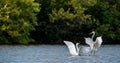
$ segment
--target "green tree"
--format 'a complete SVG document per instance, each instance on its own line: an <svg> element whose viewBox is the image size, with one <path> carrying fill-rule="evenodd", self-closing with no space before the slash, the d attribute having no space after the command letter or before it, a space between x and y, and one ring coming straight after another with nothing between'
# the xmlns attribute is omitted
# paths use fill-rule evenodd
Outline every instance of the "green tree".
<svg viewBox="0 0 120 63"><path fill-rule="evenodd" d="M119 0L113 1L112 2L110 0L106 1L98 1L98 3L96 5L91 8L90 9L89 13L93 16L92 17L96 19L96 21L92 22L95 24L91 24L96 27L92 28L98 32L97 35L102 35L103 37L104 42L109 43L117 43L120 39L119 34L120 36L120 31L119 33L120 29L120 24L119 26L120 22L120 18L119 20L120 16L120 12L118 8L119 5L117 1Z"/></svg>
<svg viewBox="0 0 120 63"><path fill-rule="evenodd" d="M80 34L82 29L82 25L88 24L91 23L91 15L87 14L85 14L85 10L88 10L86 9L92 6L96 3L96 0L40 0L38 1L42 4L41 7L41 12L39 14L39 18L41 20L37 22L39 22L39 27L37 27L37 29L38 33L37 31L35 34L36 37L33 38L37 39L35 38L39 37L43 37L36 40L43 40L44 42L44 43L48 41L51 42L49 41L53 42L57 41L58 43L59 39L61 43L61 40L67 39L72 40L80 40L81 35L78 34ZM40 35L38 36L36 35Z"/></svg>
<svg viewBox="0 0 120 63"><path fill-rule="evenodd" d="M0 0L0 41L3 42L8 42L6 43L12 42L25 44L29 43L32 39L30 37L30 33L33 29L34 30L36 29L34 28L37 24L36 17L37 14L40 10L40 4L39 4L35 2L33 1L35 0Z"/></svg>

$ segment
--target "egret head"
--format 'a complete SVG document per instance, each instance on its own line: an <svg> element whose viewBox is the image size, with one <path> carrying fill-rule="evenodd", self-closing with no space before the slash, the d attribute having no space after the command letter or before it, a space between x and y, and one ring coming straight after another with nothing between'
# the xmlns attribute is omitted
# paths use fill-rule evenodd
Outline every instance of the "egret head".
<svg viewBox="0 0 120 63"><path fill-rule="evenodd" d="M76 45L77 45L81 44L77 42Z"/></svg>
<svg viewBox="0 0 120 63"><path fill-rule="evenodd" d="M88 33L91 34L95 34L95 31L90 32L92 33Z"/></svg>

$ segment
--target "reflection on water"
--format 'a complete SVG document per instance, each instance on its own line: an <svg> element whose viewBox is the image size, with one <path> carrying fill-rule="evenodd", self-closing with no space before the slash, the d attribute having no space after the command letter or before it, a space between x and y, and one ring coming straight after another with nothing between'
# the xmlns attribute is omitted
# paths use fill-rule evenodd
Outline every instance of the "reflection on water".
<svg viewBox="0 0 120 63"><path fill-rule="evenodd" d="M100 49L96 54L97 55L91 56L70 56L68 50L66 46L56 45L40 45L34 46L36 45L25 46L21 45L15 46L11 46L4 45L0 46L0 63L119 63L120 61L120 45L103 45Z"/></svg>

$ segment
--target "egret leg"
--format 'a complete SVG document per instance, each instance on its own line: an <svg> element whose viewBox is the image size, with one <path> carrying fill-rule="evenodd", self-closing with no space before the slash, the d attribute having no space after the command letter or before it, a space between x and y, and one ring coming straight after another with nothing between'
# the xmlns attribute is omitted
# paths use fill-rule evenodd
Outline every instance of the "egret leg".
<svg viewBox="0 0 120 63"><path fill-rule="evenodd" d="M93 52L93 55L95 55L95 49Z"/></svg>
<svg viewBox="0 0 120 63"><path fill-rule="evenodd" d="M94 51L92 49L91 54L92 56Z"/></svg>
<svg viewBox="0 0 120 63"><path fill-rule="evenodd" d="M93 49L91 52L91 55L95 55L95 51Z"/></svg>

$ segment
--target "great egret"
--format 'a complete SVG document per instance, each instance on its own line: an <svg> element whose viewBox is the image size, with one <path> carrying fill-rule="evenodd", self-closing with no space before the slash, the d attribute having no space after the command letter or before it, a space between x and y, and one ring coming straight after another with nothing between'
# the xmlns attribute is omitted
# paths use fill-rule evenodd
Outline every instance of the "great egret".
<svg viewBox="0 0 120 63"><path fill-rule="evenodd" d="M90 32L93 34L91 38L85 38L86 45L87 43L90 47L93 53L95 53L95 51L97 51L98 47L99 49L101 45L103 41L102 42L102 37L101 36L97 37L95 41L93 41L93 39L95 35L95 31Z"/></svg>
<svg viewBox="0 0 120 63"><path fill-rule="evenodd" d="M71 56L72 55L79 55L79 46L78 48L79 42L78 44L77 42L75 46L72 42L68 41L64 41L64 42L67 46L69 50Z"/></svg>
<svg viewBox="0 0 120 63"><path fill-rule="evenodd" d="M71 56L72 55L86 55L86 56L90 55L91 50L90 47L84 47L86 46L82 47L84 46L80 47L78 45L80 44L78 43L77 42L75 46L72 42L68 41L64 41L64 42L67 46L69 50Z"/></svg>

